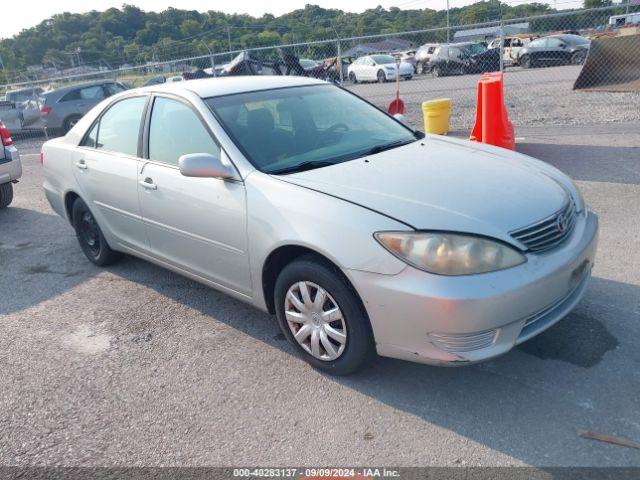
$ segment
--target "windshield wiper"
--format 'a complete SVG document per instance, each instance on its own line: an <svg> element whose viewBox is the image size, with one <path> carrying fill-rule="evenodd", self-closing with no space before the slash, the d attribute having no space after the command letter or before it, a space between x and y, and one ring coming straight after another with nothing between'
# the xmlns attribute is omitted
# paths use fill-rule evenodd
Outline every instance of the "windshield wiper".
<svg viewBox="0 0 640 480"><path fill-rule="evenodd" d="M378 153L405 145L413 142L416 140L398 140L396 141L390 142L383 144L374 146L365 152L364 155L373 155Z"/></svg>
<svg viewBox="0 0 640 480"><path fill-rule="evenodd" d="M306 171L335 164L335 162L323 160L317 160L313 161L307 161L293 166L280 169L268 172L267 173L276 175L292 173Z"/></svg>

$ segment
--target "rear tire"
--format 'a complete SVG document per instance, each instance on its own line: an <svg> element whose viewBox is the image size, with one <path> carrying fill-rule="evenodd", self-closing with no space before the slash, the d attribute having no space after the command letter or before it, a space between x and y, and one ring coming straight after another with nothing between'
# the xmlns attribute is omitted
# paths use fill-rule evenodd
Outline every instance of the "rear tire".
<svg viewBox="0 0 640 480"><path fill-rule="evenodd" d="M69 132L82 117L79 115L73 115L66 118L63 125L64 132L65 134Z"/></svg>
<svg viewBox="0 0 640 480"><path fill-rule="evenodd" d="M3 209L7 207L12 203L13 197L13 187L11 182L0 185L0 209Z"/></svg>
<svg viewBox="0 0 640 480"><path fill-rule="evenodd" d="M419 75L425 73L425 68L423 63L422 62L418 62L416 66L416 74Z"/></svg>
<svg viewBox="0 0 640 480"><path fill-rule="evenodd" d="M107 266L116 262L122 257L122 254L111 249L106 240L92 213L87 206L84 201L79 198L73 203L72 214L72 219L74 228L81 248L86 257L93 263L98 266Z"/></svg>
<svg viewBox="0 0 640 480"><path fill-rule="evenodd" d="M529 55L523 55L519 60L520 65L523 69L527 69L532 67L532 63L531 59Z"/></svg>
<svg viewBox="0 0 640 480"><path fill-rule="evenodd" d="M431 72L434 77L438 77L442 76L442 73L439 66L438 65L434 65L431 70Z"/></svg>
<svg viewBox="0 0 640 480"><path fill-rule="evenodd" d="M302 257L286 266L277 277L274 293L276 315L281 329L287 339L292 343L303 359L315 368L334 375L347 375L359 369L374 352L374 342L368 318L353 288L334 267L310 255ZM340 319L329 321L323 314L337 309L339 316L329 317ZM314 306L309 308L297 309L288 294L294 295L298 304ZM314 304L319 291L324 291L322 305L316 308ZM317 346L316 355L313 354L313 337L317 329ZM304 302L304 295L300 288L301 283L308 292L308 302ZM299 342L294 335L302 332L303 327L307 332ZM336 340L341 331L345 335L341 342ZM287 318L299 318L292 322ZM325 341L331 342L326 348ZM305 323L300 318L306 318Z"/></svg>

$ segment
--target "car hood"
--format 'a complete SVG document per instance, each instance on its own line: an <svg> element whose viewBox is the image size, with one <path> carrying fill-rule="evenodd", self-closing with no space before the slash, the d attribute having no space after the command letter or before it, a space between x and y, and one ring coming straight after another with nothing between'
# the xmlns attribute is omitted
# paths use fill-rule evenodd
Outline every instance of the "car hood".
<svg viewBox="0 0 640 480"><path fill-rule="evenodd" d="M556 212L567 202L571 183L563 174L541 162L517 153L473 142L449 139L437 136L429 136L423 140L378 154L331 166L277 177L282 180L345 200L379 212L402 222L413 228L477 233L514 243L508 232L536 222Z"/></svg>

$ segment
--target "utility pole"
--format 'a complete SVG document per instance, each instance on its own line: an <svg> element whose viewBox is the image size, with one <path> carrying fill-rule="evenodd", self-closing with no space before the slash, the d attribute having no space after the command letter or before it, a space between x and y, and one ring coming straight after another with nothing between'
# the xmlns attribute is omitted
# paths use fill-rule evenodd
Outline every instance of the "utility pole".
<svg viewBox="0 0 640 480"><path fill-rule="evenodd" d="M446 13L447 39L447 43L451 42L450 41L450 19L449 14L450 0L447 0L446 5Z"/></svg>
<svg viewBox="0 0 640 480"><path fill-rule="evenodd" d="M201 40L202 44L204 45L208 52L210 57L210 62L212 71L212 75L215 77L216 76L215 67L215 61L213 52L211 50L207 44L202 38Z"/></svg>
<svg viewBox="0 0 640 480"><path fill-rule="evenodd" d="M342 57L341 50L341 40L339 35L332 22L330 21L331 27L336 37L337 41L337 59L336 66L338 70L340 84L343 84L344 79L343 78L342 60L341 55Z"/></svg>
<svg viewBox="0 0 640 480"><path fill-rule="evenodd" d="M5 78L5 82L8 87L9 81L9 80L7 72L1 56L0 57L0 65L2 68Z"/></svg>

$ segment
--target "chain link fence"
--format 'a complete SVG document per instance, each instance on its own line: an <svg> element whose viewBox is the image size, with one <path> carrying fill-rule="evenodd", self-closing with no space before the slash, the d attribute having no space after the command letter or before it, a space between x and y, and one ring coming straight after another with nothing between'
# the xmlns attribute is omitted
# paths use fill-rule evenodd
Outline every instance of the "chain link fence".
<svg viewBox="0 0 640 480"><path fill-rule="evenodd" d="M119 89L202 77L235 74L273 74L310 76L338 83L385 110L396 95L396 74L400 75L399 90L406 107L405 116L413 126L422 129L422 101L449 97L452 101L451 125L453 130L471 131L475 116L477 82L483 71L504 71L505 103L514 126L591 124L640 121L640 6L619 5L586 10L574 10L533 17L505 19L499 21L353 38L343 38L209 54L175 59L158 58L143 65L123 65L116 69L81 67L65 72L26 72L0 89L0 117L17 138L42 137L60 134L96 103Z"/></svg>

